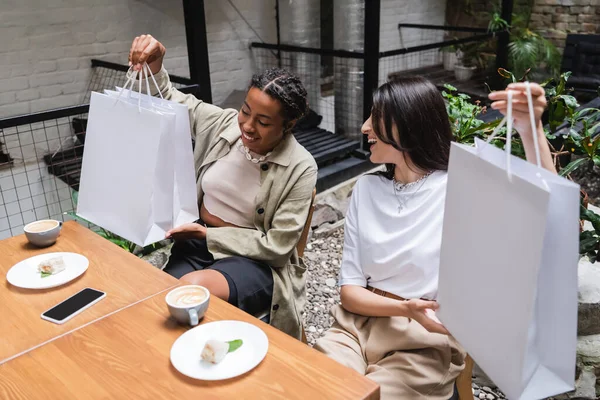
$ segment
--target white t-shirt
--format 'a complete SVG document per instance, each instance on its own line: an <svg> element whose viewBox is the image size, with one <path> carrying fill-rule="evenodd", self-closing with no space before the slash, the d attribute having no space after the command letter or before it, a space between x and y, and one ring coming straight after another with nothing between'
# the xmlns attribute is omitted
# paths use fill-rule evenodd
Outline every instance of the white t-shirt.
<svg viewBox="0 0 600 400"><path fill-rule="evenodd" d="M377 175L367 175L360 178L354 187L345 222L345 237L342 262L340 272L340 286L347 285L369 286L395 294L404 298L417 298L436 299L437 295L440 253L447 175L446 171L436 171L429 176L425 182L395 193L392 181ZM399 201L406 204L399 213Z"/></svg>

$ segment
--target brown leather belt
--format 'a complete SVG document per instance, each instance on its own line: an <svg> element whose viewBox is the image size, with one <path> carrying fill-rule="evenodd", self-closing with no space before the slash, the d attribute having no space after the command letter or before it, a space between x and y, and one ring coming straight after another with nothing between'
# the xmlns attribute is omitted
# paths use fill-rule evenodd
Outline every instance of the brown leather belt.
<svg viewBox="0 0 600 400"><path fill-rule="evenodd" d="M405 301L406 299L391 293L375 288L368 286L367 285L367 289L372 292L381 296L394 299L396 300Z"/></svg>

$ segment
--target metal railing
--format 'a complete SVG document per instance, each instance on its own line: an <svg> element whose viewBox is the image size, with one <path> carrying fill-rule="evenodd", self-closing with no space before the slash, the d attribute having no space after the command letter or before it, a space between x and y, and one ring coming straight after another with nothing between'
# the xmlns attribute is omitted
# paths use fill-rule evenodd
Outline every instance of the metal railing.
<svg viewBox="0 0 600 400"><path fill-rule="evenodd" d="M71 219L66 213L74 211L76 207L73 193L78 190L89 104L74 106L0 119L0 240L23 232L23 226L36 220L49 218L63 221ZM199 89L198 85L182 86L190 80L171 76L172 81L176 83L182 92L195 94ZM111 88L118 84L114 75L106 76L99 83L98 89ZM95 68L106 68L111 71L116 70L115 66L101 61ZM124 75L127 68L119 65L119 74Z"/></svg>

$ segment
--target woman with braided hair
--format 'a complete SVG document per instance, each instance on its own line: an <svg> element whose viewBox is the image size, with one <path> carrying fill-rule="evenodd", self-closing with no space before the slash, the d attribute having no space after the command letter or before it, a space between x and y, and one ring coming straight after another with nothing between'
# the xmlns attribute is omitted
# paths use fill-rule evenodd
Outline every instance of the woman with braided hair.
<svg viewBox="0 0 600 400"><path fill-rule="evenodd" d="M282 69L274 68L252 78L245 100L239 111L221 108L201 101L191 95L185 95L173 87L162 64L166 50L164 46L150 35L142 35L133 41L129 56L129 64L138 72L146 62L159 85L155 95L160 91L165 99L188 105L195 147L194 152L200 220L168 231L167 237L174 239L171 255L164 271L181 280L206 287L214 295L257 317L268 321L277 328L297 338L301 337L301 312L305 303L305 269L295 250L309 212L312 193L316 183L317 167L313 158L295 139L291 132L294 125L308 110L307 94L299 78Z"/></svg>

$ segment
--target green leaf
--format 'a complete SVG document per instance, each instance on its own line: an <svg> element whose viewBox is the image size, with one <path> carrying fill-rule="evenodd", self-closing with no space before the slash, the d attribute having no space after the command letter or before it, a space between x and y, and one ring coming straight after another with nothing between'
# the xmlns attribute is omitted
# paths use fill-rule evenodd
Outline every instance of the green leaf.
<svg viewBox="0 0 600 400"><path fill-rule="evenodd" d="M579 105L577 101L574 96L568 95L560 95L559 98L564 101L565 105L571 110L571 116L574 111Z"/></svg>
<svg viewBox="0 0 600 400"><path fill-rule="evenodd" d="M41 278L45 278L51 276L52 274L53 273L41 272Z"/></svg>
<svg viewBox="0 0 600 400"><path fill-rule="evenodd" d="M600 216L594 212L582 206L580 206L580 218L591 223L594 228L595 232L600 232ZM589 232L594 233L591 231L586 231L584 232Z"/></svg>
<svg viewBox="0 0 600 400"><path fill-rule="evenodd" d="M600 240L597 236L591 235L583 235L591 231L584 231L580 236L580 244L579 248L580 254L584 254L588 253L597 249Z"/></svg>
<svg viewBox="0 0 600 400"><path fill-rule="evenodd" d="M455 87L449 84L444 84L444 88L452 92L459 90Z"/></svg>
<svg viewBox="0 0 600 400"><path fill-rule="evenodd" d="M560 126L566 118L567 114L565 103L561 101L556 101L550 105L549 110L549 120L550 128L551 132L555 132L558 126Z"/></svg>
<svg viewBox="0 0 600 400"><path fill-rule="evenodd" d="M229 346L228 354L229 353L233 352L242 346L243 342L243 340L239 339L238 340L234 340L227 342Z"/></svg>
<svg viewBox="0 0 600 400"><path fill-rule="evenodd" d="M73 190L71 195L72 199L72 201L73 205L77 206L78 202L78 192L74 190Z"/></svg>
<svg viewBox="0 0 600 400"><path fill-rule="evenodd" d="M516 82L516 78L514 74L510 71L507 70L503 68L498 68L498 71L497 69L498 74L504 78L508 79L512 79L511 80L513 83Z"/></svg>
<svg viewBox="0 0 600 400"><path fill-rule="evenodd" d="M589 159L587 158L581 158L571 162L565 167L559 171L559 175L564 177L568 175L585 163L589 161Z"/></svg>
<svg viewBox="0 0 600 400"><path fill-rule="evenodd" d="M600 109L594 108L584 108L574 113L573 117L576 119L580 119L587 115L589 113L600 113Z"/></svg>

